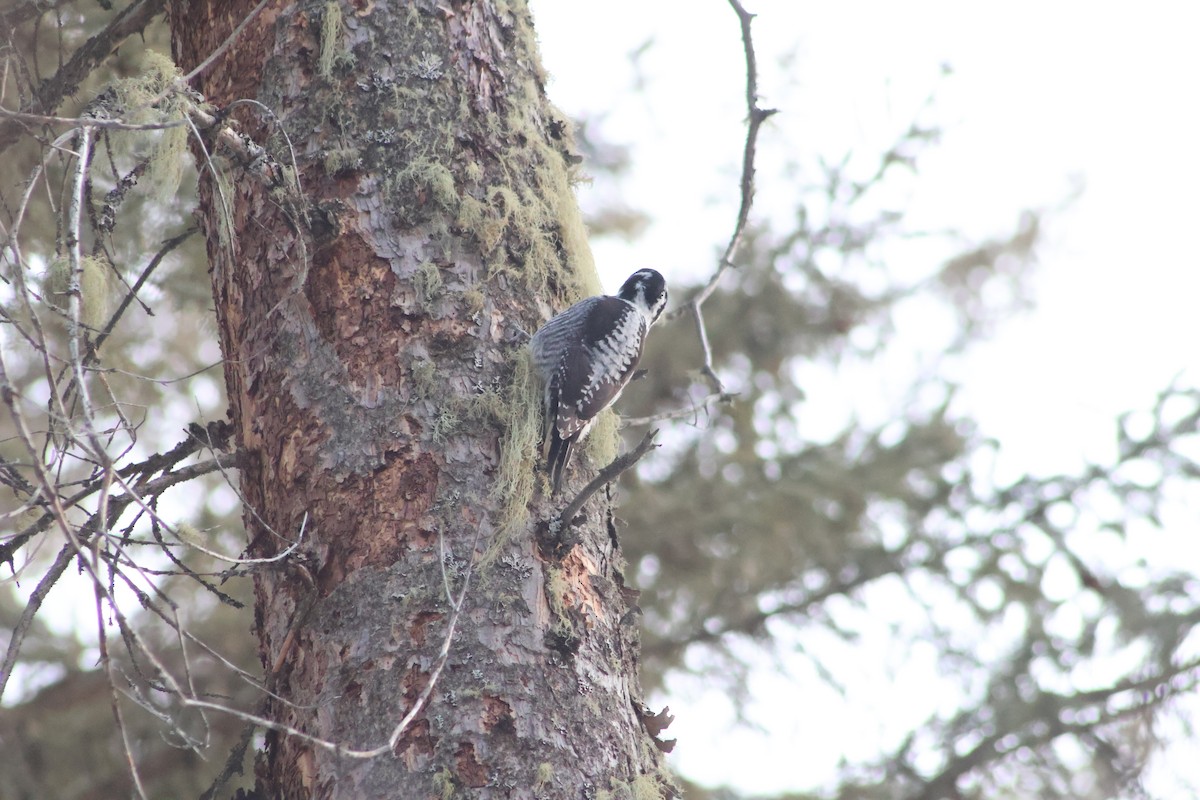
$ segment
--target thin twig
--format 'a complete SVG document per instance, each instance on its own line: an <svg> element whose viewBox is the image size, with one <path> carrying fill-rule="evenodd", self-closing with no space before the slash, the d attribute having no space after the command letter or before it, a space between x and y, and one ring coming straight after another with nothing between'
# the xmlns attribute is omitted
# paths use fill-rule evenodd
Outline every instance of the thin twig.
<svg viewBox="0 0 1200 800"><path fill-rule="evenodd" d="M707 395L692 405L642 417L621 417L621 428L651 425L661 422L691 417L696 418L702 413L708 413L711 406L732 403L739 395L734 392L715 392Z"/></svg>
<svg viewBox="0 0 1200 800"><path fill-rule="evenodd" d="M108 636L104 620L104 593L98 582L94 591L98 631L97 632L100 660L109 684L110 703L117 729L120 733L127 767L138 797L148 800L140 775L122 710L112 667L112 661L108 648ZM93 547L93 568L98 574L99 564L97 550Z"/></svg>
<svg viewBox="0 0 1200 800"><path fill-rule="evenodd" d="M45 598L69 565L74 555L74 550L70 544L65 544L30 596L20 618L11 633L4 661L0 668L0 698L2 698L9 678L15 665L24 640Z"/></svg>
<svg viewBox="0 0 1200 800"><path fill-rule="evenodd" d="M217 464L217 468L220 472L228 487L239 499L244 509L250 513L262 528L266 532L278 541L292 544L291 540L276 531L249 501L242 492L238 482L233 479L221 464ZM202 444L207 444L215 453L216 447L211 441L206 441L197 435ZM202 429L206 437L210 435L207 429Z"/></svg>
<svg viewBox="0 0 1200 800"><path fill-rule="evenodd" d="M734 396L726 391L714 368L714 361L702 308L705 301L712 295L725 272L735 266L735 258L744 239L755 193L754 179L758 137L761 126L777 110L761 108L758 104L758 69L751 31L751 25L754 15L747 11L738 0L729 0L729 4L738 16L746 64L746 88L747 130L743 150L740 183L740 202L732 233L715 270L704 285L683 304L668 315L668 319L675 319L686 313L692 313L703 355L703 363L700 370L708 385L709 395L699 404L687 409L674 410L643 418L636 422L627 420L625 425L650 424L689 415L700 407L706 408L711 404L729 402Z"/></svg>
<svg viewBox="0 0 1200 800"><path fill-rule="evenodd" d="M128 292L110 318L105 327L90 346L89 351L92 360L103 344L109 337L118 322L128 307L136 297L139 290L157 267L168 254L199 230L193 227L165 241L160 249L152 258Z"/></svg>
<svg viewBox="0 0 1200 800"><path fill-rule="evenodd" d="M302 543L308 518L307 510L303 517L297 539L290 544L287 548L271 556L254 558L232 557L206 548L193 541L179 539L186 545L214 559L237 565L257 565L277 562L285 559L293 553Z"/></svg>
<svg viewBox="0 0 1200 800"><path fill-rule="evenodd" d="M447 661L458 621L463 608L476 560L475 552L483 526L478 526L472 540L468 565L461 590L456 601L452 604L453 610L439 656L428 682L413 706L395 728L389 738L388 745L359 753L342 753L356 757L368 758L394 751L401 736L428 700Z"/></svg>
<svg viewBox="0 0 1200 800"><path fill-rule="evenodd" d="M139 160L134 167L122 176L116 175L116 166L113 154L109 151L108 158L114 174L115 186L107 192L100 210L93 222L93 227L98 236L110 236L115 226L118 209L124 202L130 190L136 186L149 167L151 161L148 157ZM111 136L104 136L107 151L111 148Z"/></svg>

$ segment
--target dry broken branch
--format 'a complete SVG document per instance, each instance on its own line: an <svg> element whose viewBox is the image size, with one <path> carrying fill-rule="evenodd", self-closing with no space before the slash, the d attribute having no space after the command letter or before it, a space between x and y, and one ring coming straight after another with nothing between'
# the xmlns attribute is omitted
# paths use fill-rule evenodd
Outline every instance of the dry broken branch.
<svg viewBox="0 0 1200 800"><path fill-rule="evenodd" d="M715 270L703 286L699 289L681 306L670 313L667 319L675 319L686 313L692 313L703 355L703 363L699 369L708 386L708 394L700 401L687 408L668 411L646 417L624 420L623 426L650 424L693 415L703 409L731 402L735 395L726 391L714 368L713 355L703 314L703 304L712 295L725 272L735 266L735 259L745 235L755 191L754 179L758 136L762 125L777 110L761 108L758 103L758 76L757 61L751 33L751 25L754 15L747 11L738 0L729 0L730 5L738 17L746 67L746 87L747 129L743 148L741 177L739 183L740 202L732 233Z"/></svg>
<svg viewBox="0 0 1200 800"><path fill-rule="evenodd" d="M620 475L632 467L643 457L658 446L653 442L658 433L658 429L651 429L634 449L618 457L598 473L557 516L550 525L551 532L557 534L564 525L569 525L589 498L606 485L617 479Z"/></svg>

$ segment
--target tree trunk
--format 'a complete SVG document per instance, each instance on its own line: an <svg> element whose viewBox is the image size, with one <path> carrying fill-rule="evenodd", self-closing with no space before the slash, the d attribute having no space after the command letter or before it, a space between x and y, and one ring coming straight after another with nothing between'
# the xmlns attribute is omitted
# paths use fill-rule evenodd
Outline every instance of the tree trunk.
<svg viewBox="0 0 1200 800"><path fill-rule="evenodd" d="M537 475L537 395L514 331L535 329L554 310L598 287L569 181L574 157L567 123L546 99L530 13L523 2L355 2L271 3L193 83L216 109L224 109L277 163L202 163L201 197L232 419L244 454L241 482L252 557L276 556L299 538L295 551L255 570L255 624L273 700L266 713L273 721L351 749L383 745L434 677L452 620L457 626L430 699L384 756L358 759L289 733L270 731L258 765L258 790L267 797L520 797L667 796L674 792L641 712L637 652L608 500L595 497L558 545L547 542L552 505ZM176 0L170 17L176 61L186 73L214 52L257 3L251 0ZM576 486L600 465L581 459ZM450 601L469 580L457 620Z"/></svg>

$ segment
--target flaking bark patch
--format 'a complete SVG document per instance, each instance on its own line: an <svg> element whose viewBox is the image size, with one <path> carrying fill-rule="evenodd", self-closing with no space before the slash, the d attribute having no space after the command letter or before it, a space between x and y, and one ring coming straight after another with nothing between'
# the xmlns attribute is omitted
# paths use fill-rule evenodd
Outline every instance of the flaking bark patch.
<svg viewBox="0 0 1200 800"><path fill-rule="evenodd" d="M436 740L429 733L430 725L428 719L417 719L400 735L393 753L403 760L407 768L411 771L416 771L422 768L435 751Z"/></svg>
<svg viewBox="0 0 1200 800"><path fill-rule="evenodd" d="M561 580L558 584L560 594L556 599L565 607L586 611L597 618L603 618L605 614L603 599L592 585L592 576L597 574L597 566L584 552L581 547L574 547L560 563ZM591 620L586 622L591 626Z"/></svg>
<svg viewBox="0 0 1200 800"><path fill-rule="evenodd" d="M510 733L514 732L513 710L511 706L501 698L490 695L483 695L484 711L482 722L482 729L485 734L494 731Z"/></svg>
<svg viewBox="0 0 1200 800"><path fill-rule="evenodd" d="M414 646L421 647L425 645L426 641L426 632L427 628L430 624L443 618L445 615L437 612L421 611L412 620L409 625L408 630L410 638Z"/></svg>
<svg viewBox="0 0 1200 800"><path fill-rule="evenodd" d="M482 788L488 784L488 771L485 765L478 760L474 744L466 741L460 743L455 755L456 765L456 774L459 781L466 786L473 788Z"/></svg>

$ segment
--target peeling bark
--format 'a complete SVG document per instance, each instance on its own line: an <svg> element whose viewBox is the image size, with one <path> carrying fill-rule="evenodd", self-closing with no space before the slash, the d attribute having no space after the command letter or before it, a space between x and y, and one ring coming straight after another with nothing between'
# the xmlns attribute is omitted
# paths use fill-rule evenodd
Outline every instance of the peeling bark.
<svg viewBox="0 0 1200 800"><path fill-rule="evenodd" d="M258 763L259 792L271 797L594 797L605 792L674 793L644 719L637 676L637 638L621 576L622 558L608 531L609 501L591 500L571 533L574 546L560 558L537 550L533 523L513 526L496 489L504 436L511 435L511 384L520 353L508 335L515 326L532 331L555 309L599 288L569 182L574 155L567 125L546 99L529 12L522 2L356 2L279 4L266 8L222 58L196 79L198 90L285 165L294 150L298 182L269 186L235 163L221 182L202 169L201 198L233 425L246 457L241 479L253 555L270 555L285 548L308 516L301 553L256 574L256 625L263 665L280 698L267 711L273 720L355 749L380 746L426 688L445 638L451 610L443 584L458 592L470 562L476 564L449 656L431 699L388 756L352 759L274 731ZM171 13L175 58L185 72L215 50L256 3L249 0L175 0ZM556 510L539 491L516 504L543 522ZM578 486L601 464L576 470Z"/></svg>

